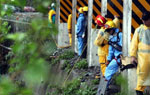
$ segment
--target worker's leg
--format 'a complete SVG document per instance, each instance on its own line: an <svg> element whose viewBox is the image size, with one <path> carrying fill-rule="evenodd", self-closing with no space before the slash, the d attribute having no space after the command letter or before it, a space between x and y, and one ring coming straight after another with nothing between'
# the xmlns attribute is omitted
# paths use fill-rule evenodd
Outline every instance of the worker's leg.
<svg viewBox="0 0 150 95"><path fill-rule="evenodd" d="M103 77L105 74L106 64L104 63L100 63L100 67Z"/></svg>
<svg viewBox="0 0 150 95"><path fill-rule="evenodd" d="M78 55L81 56L83 49L84 45L83 44L83 38L82 37L78 37Z"/></svg>
<svg viewBox="0 0 150 95"><path fill-rule="evenodd" d="M106 61L106 56L99 56L100 69L102 73L103 77L105 75L106 63L105 65Z"/></svg>
<svg viewBox="0 0 150 95"><path fill-rule="evenodd" d="M73 34L69 33L69 42L71 46L72 44L72 35Z"/></svg>
<svg viewBox="0 0 150 95"><path fill-rule="evenodd" d="M105 73L105 79L108 81L110 81L112 77L118 70L119 66L116 61L117 60L113 59L106 68Z"/></svg>
<svg viewBox="0 0 150 95"><path fill-rule="evenodd" d="M143 95L143 93L146 87L144 86L139 85L140 80L138 78L137 83L137 85L135 89L137 94L138 95Z"/></svg>

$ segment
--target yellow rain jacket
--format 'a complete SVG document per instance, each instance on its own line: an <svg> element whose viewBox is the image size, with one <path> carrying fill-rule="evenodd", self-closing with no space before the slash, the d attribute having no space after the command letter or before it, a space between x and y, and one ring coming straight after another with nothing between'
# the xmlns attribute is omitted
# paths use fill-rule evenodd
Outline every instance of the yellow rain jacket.
<svg viewBox="0 0 150 95"><path fill-rule="evenodd" d="M98 55L100 58L99 63L106 63L106 58L108 54L108 48L109 46L107 41L105 40L104 35L104 30L102 27L99 31L99 32L94 42L95 45L98 46ZM104 46L101 45L105 44L104 45Z"/></svg>
<svg viewBox="0 0 150 95"><path fill-rule="evenodd" d="M68 17L68 22L67 20L68 26L68 32L70 45L72 45L72 32L71 34L72 30L72 15L71 13Z"/></svg>
<svg viewBox="0 0 150 95"><path fill-rule="evenodd" d="M98 46L98 52L99 60L101 71L104 77L106 66L105 64L107 59L108 53L108 48L109 46L107 40L105 40L104 34L104 30L102 27L99 31L99 32L94 42L95 45ZM104 47L103 45L104 43Z"/></svg>
<svg viewBox="0 0 150 95"><path fill-rule="evenodd" d="M136 29L135 32L134 36L133 37L130 49L130 56L132 56L136 57L138 54L138 61L137 72L138 78L137 85L140 86L150 86L150 27L146 27L145 25L142 25Z"/></svg>
<svg viewBox="0 0 150 95"><path fill-rule="evenodd" d="M120 22L118 18L116 18L112 21L115 23L116 28L120 29Z"/></svg>
<svg viewBox="0 0 150 95"><path fill-rule="evenodd" d="M57 14L56 13L53 9L51 9L48 14L50 16L48 17L50 22L52 23L53 22L52 17L52 16Z"/></svg>
<svg viewBox="0 0 150 95"><path fill-rule="evenodd" d="M67 20L68 28L68 29L72 29L72 15L71 13L68 17L68 22Z"/></svg>
<svg viewBox="0 0 150 95"><path fill-rule="evenodd" d="M104 34L105 29L102 27L99 31L99 32L94 42L95 45L98 46L98 51L99 61L101 68L102 73L104 76L106 67L107 66L103 63L106 63L108 54L108 47L109 49L108 41L105 39L108 39L109 35L108 36L105 32ZM112 21L115 23L115 27L118 28L120 27L120 22L118 18L116 18ZM105 46L102 45L103 43L104 45Z"/></svg>

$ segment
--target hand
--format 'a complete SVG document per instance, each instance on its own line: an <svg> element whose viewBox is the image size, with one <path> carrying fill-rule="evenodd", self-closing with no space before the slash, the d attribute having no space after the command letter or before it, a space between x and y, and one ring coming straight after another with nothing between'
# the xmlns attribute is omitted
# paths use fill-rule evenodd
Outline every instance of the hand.
<svg viewBox="0 0 150 95"><path fill-rule="evenodd" d="M114 14L114 18L119 18L119 16L115 15Z"/></svg>
<svg viewBox="0 0 150 95"><path fill-rule="evenodd" d="M136 63L138 63L137 58L133 56L131 56L131 62L132 64L135 60Z"/></svg>
<svg viewBox="0 0 150 95"><path fill-rule="evenodd" d="M72 34L72 33L71 29L68 29L68 33Z"/></svg>

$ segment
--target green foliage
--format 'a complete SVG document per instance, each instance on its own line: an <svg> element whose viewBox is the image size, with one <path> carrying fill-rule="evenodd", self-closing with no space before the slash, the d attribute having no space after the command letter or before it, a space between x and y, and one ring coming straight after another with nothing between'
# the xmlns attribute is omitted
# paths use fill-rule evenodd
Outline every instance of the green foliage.
<svg viewBox="0 0 150 95"><path fill-rule="evenodd" d="M0 95L33 95L34 87L38 85L43 81L47 81L47 77L51 76L49 72L49 65L46 59L47 59L48 55L50 55L56 48L56 46L53 40L52 36L55 36L57 33L57 29L54 25L48 26L48 22L47 19L43 19L42 17L38 18L33 17L35 18L32 18L29 25L26 26L30 27L24 32L20 31L16 33L9 33L10 27L7 21L3 21L0 19L0 41L3 41L4 39L8 39L13 41L15 43L11 46L12 50L10 55L10 52L8 56L8 60L10 56L11 57L10 62L9 76L1 76L0 85ZM14 0L13 2L10 0L1 0L0 4L0 8L1 12L0 13L0 18L6 17L11 16L13 15L11 10L6 11L2 10L2 5L5 4L9 4L23 8L26 4L26 0ZM49 6L45 3L51 4L48 2L52 0L47 0L46 2L41 0L37 0L38 3L42 2L44 4L37 4L43 8L39 11L41 12L46 6ZM22 81L26 84L23 86L19 86L21 85L17 83L21 81ZM14 81L17 76L17 81Z"/></svg>
<svg viewBox="0 0 150 95"><path fill-rule="evenodd" d="M83 59L79 61L80 62L75 63L75 67L78 69L87 69L88 68L88 64L86 59Z"/></svg>
<svg viewBox="0 0 150 95"><path fill-rule="evenodd" d="M0 86L1 92L0 90L0 95L11 95L12 92L13 94L13 92L18 90L16 88L18 87L14 84L13 83L8 77L4 76L1 78Z"/></svg>
<svg viewBox="0 0 150 95"><path fill-rule="evenodd" d="M74 52L70 50L71 51L66 51L58 57L61 59L70 59L74 57L75 55L75 53Z"/></svg>
<svg viewBox="0 0 150 95"><path fill-rule="evenodd" d="M117 95L128 95L128 82L126 78L121 75L119 75L118 77L117 75L115 82L117 83L115 84L122 85L120 86L124 89L121 89L121 92L116 94Z"/></svg>
<svg viewBox="0 0 150 95"><path fill-rule="evenodd" d="M93 79L95 80L92 80L92 84L96 85L100 83L98 82L101 80L97 79Z"/></svg>
<svg viewBox="0 0 150 95"><path fill-rule="evenodd" d="M63 95L76 95L80 87L80 80L78 79L76 79L68 83L67 84L63 89L64 92Z"/></svg>
<svg viewBox="0 0 150 95"><path fill-rule="evenodd" d="M52 61L50 63L53 65L57 64L61 61L60 60L59 58L55 58L50 60Z"/></svg>
<svg viewBox="0 0 150 95"><path fill-rule="evenodd" d="M53 92L52 92L46 95L95 95L96 94L96 90L91 89L94 87L88 85L85 83L81 83L80 79L75 79L69 82L63 87L54 86L50 86L50 89L53 89ZM55 88L55 91L54 89Z"/></svg>

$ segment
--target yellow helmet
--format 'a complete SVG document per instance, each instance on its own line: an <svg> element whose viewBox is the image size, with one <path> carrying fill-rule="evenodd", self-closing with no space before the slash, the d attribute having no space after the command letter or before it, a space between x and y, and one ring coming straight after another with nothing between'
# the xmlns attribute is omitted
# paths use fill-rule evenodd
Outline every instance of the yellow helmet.
<svg viewBox="0 0 150 95"><path fill-rule="evenodd" d="M114 22L112 21L107 21L105 25L104 24L105 29L114 28L116 27Z"/></svg>
<svg viewBox="0 0 150 95"><path fill-rule="evenodd" d="M80 7L78 10L79 13L83 13L83 7Z"/></svg>
<svg viewBox="0 0 150 95"><path fill-rule="evenodd" d="M88 7L86 6L84 6L83 9L83 11L88 11Z"/></svg>

